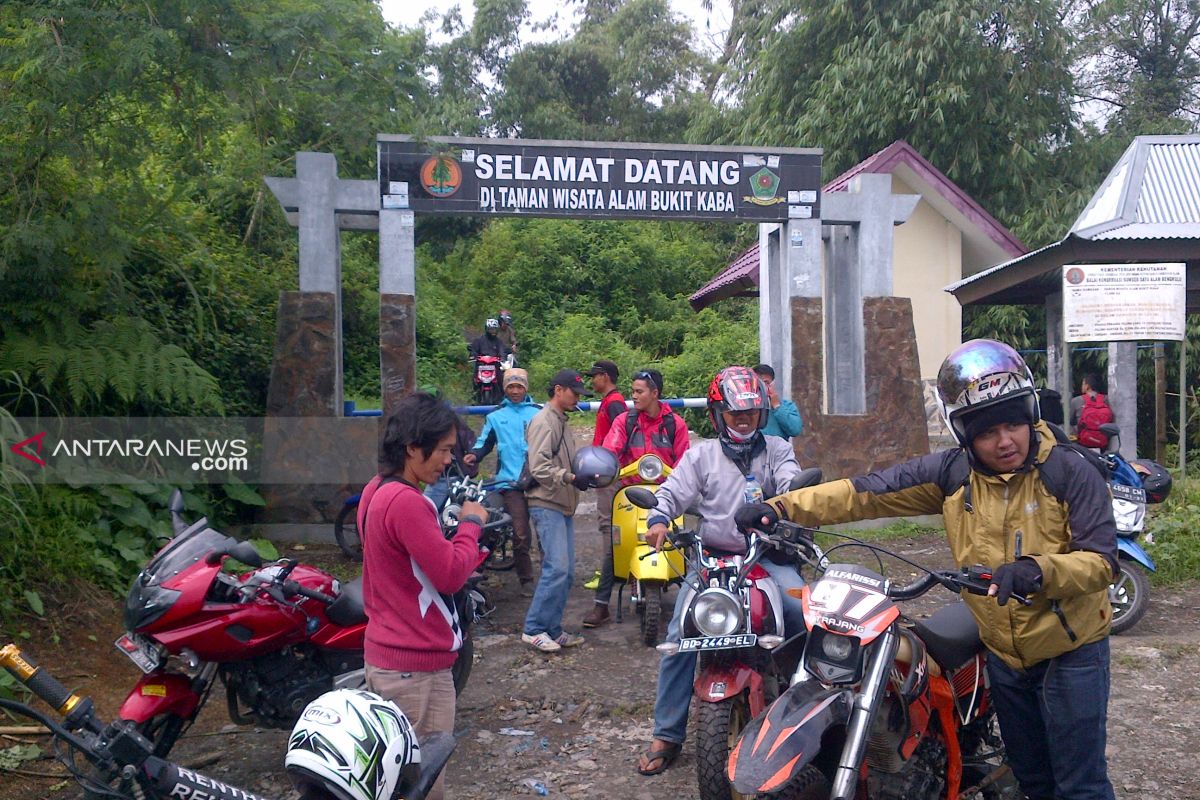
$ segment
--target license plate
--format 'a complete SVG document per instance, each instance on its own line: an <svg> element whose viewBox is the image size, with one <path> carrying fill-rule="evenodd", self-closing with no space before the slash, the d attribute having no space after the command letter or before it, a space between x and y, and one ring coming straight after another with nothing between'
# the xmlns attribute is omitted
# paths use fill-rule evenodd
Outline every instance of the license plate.
<svg viewBox="0 0 1200 800"><path fill-rule="evenodd" d="M1137 503L1145 504L1146 500L1146 494L1144 489L1140 487L1132 487L1120 484L1110 484L1111 491L1114 498Z"/></svg>
<svg viewBox="0 0 1200 800"><path fill-rule="evenodd" d="M757 634L741 634L726 636L688 638L680 640L680 652L701 651L742 648L754 646L757 641Z"/></svg>
<svg viewBox="0 0 1200 800"><path fill-rule="evenodd" d="M132 661L145 673L153 672L159 665L159 655L158 650L154 645L135 635L124 634L115 643L115 647Z"/></svg>

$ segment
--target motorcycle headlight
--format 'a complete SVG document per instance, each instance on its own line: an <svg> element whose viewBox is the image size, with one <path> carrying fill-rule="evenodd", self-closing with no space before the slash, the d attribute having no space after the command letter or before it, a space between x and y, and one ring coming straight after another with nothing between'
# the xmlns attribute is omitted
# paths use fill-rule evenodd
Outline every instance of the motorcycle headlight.
<svg viewBox="0 0 1200 800"><path fill-rule="evenodd" d="M1135 533L1140 532L1144 524L1145 507L1141 504L1115 498L1112 503L1116 526L1119 533Z"/></svg>
<svg viewBox="0 0 1200 800"><path fill-rule="evenodd" d="M659 457L652 455L646 455L639 460L638 467L638 475L641 480L647 482L653 482L658 480L662 476L664 468L663 462Z"/></svg>
<svg viewBox="0 0 1200 800"><path fill-rule="evenodd" d="M692 618L698 631L705 636L726 636L734 633L741 628L743 621L743 609L737 597L722 589L709 589L700 593L693 602Z"/></svg>
<svg viewBox="0 0 1200 800"><path fill-rule="evenodd" d="M821 649L824 656L834 662L844 662L848 660L854 649L853 643L849 638L835 635L830 635L822 638L821 643Z"/></svg>
<svg viewBox="0 0 1200 800"><path fill-rule="evenodd" d="M863 650L857 638L832 633L822 628L816 627L810 631L805 646L803 660L806 671L824 683L831 684L847 684L854 683L862 679L863 671Z"/></svg>

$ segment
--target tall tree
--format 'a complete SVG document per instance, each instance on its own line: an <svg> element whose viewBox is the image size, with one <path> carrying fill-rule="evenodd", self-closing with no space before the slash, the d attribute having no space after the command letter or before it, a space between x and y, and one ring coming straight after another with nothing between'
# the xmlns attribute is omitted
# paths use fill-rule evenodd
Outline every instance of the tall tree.
<svg viewBox="0 0 1200 800"><path fill-rule="evenodd" d="M1200 129L1200 0L1080 0L1071 7L1071 21L1078 31L1079 44L1076 55L1081 70L1081 98L1099 106L1098 113L1109 118L1110 129L1124 134L1186 132Z"/></svg>

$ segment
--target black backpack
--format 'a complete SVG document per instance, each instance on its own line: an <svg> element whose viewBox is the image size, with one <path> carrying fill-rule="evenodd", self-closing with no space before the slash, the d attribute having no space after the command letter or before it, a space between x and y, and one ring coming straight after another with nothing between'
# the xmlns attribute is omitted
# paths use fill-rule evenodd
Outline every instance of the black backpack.
<svg viewBox="0 0 1200 800"><path fill-rule="evenodd" d="M941 488L946 496L950 496L961 487L965 487L964 505L968 511L972 510L970 491L970 466L965 448L961 448L950 462L942 477ZM1055 437L1056 445L1072 454L1068 458L1079 457L1096 470L1107 484L1111 477L1111 471L1107 462L1094 451L1071 440L1062 428L1047 421L1047 425ZM1065 499L1067 481L1062 461L1051 461L1038 465L1040 478L1051 495L1061 502Z"/></svg>
<svg viewBox="0 0 1200 800"><path fill-rule="evenodd" d="M621 460L627 457L631 448L632 435L637 430L637 420L640 413L635 409L631 409L626 415L625 431L626 435L626 442L620 455ZM673 443L676 433L676 416L669 407L665 409L667 415L663 424L668 438Z"/></svg>

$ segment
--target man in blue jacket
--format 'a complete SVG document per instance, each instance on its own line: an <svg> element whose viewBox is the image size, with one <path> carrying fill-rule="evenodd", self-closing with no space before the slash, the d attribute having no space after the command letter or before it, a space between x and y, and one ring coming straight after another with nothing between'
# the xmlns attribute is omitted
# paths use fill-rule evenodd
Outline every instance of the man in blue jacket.
<svg viewBox="0 0 1200 800"><path fill-rule="evenodd" d="M526 454L525 427L541 408L528 397L528 375L525 369L513 368L504 372L503 385L505 398L497 409L489 413L471 452L463 458L467 464L474 465L496 447L498 451L499 468L496 477L501 489L506 511L513 519L513 548L516 572L520 581L522 594L532 597L533 577L530 556L530 524L528 507L524 493L513 486L522 471Z"/></svg>
<svg viewBox="0 0 1200 800"><path fill-rule="evenodd" d="M764 435L775 436L790 441L791 437L798 435L802 432L802 420L798 408L792 401L780 398L774 386L775 372L770 365L763 363L754 367L754 371L767 387L770 406L767 424L762 430Z"/></svg>

